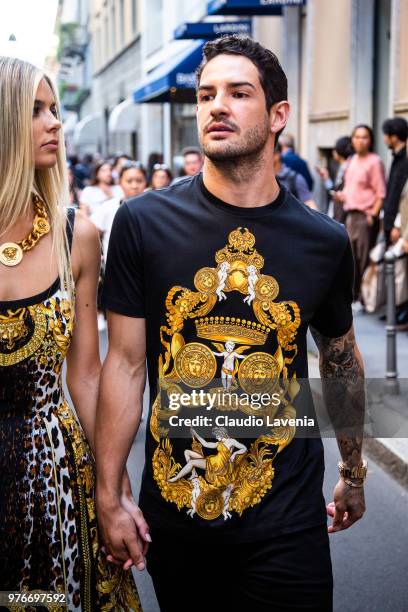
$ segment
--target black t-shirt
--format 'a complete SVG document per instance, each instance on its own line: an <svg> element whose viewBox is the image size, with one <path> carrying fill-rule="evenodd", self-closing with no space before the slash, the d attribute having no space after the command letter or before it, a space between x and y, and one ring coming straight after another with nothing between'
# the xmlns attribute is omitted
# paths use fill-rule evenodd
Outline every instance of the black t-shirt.
<svg viewBox="0 0 408 612"><path fill-rule="evenodd" d="M300 203L282 186L278 197L272 204L247 209L227 204L209 193L200 174L163 190L149 192L125 202L116 214L110 240L103 297L104 308L124 316L146 318L147 363L151 397L140 505L152 529L179 529L198 537L216 529L220 537L252 540L314 526L327 522L322 487L324 468L323 446L320 437L297 437L295 427L268 428L254 440L239 434L239 419L260 414L257 407L226 409L220 405L223 395L245 390L251 397L260 379L279 378L283 401L263 408L273 416L296 417L296 380L308 377L306 333L310 324L327 337L342 337L351 327L353 260L345 227ZM194 399L195 407L170 402L184 392L190 397L202 390L214 399L210 410L208 395ZM178 437L176 421L195 416L207 416L211 421L194 422L194 435L186 425ZM226 421L216 422L227 410Z"/></svg>

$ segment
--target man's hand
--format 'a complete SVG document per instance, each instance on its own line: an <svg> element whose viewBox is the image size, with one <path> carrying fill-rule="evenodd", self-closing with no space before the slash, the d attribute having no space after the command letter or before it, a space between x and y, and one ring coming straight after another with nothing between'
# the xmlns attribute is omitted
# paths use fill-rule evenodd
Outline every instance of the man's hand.
<svg viewBox="0 0 408 612"><path fill-rule="evenodd" d="M325 167L316 165L315 168L320 177L323 181L326 181L329 177L329 173L327 168Z"/></svg>
<svg viewBox="0 0 408 612"><path fill-rule="evenodd" d="M98 522L104 547L107 554L107 560L117 564L123 564L124 569L129 569L133 563L139 571L145 570L145 561L144 556L147 549L147 543L151 541L147 525L140 510L133 501L129 499L126 495L122 495L119 502L106 504L98 500L97 495L97 510Z"/></svg>
<svg viewBox="0 0 408 612"><path fill-rule="evenodd" d="M328 516L333 517L333 523L328 528L328 532L331 533L349 528L353 523L362 518L365 511L365 500L363 487L356 488L348 486L341 478L334 489L333 497L334 501L330 503L326 506Z"/></svg>

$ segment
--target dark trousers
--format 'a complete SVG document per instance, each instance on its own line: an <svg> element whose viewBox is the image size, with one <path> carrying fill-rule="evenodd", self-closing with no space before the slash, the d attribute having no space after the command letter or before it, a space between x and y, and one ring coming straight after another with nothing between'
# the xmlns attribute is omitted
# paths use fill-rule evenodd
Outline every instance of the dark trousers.
<svg viewBox="0 0 408 612"><path fill-rule="evenodd" d="M180 537L177 533L152 532L153 543L149 547L147 558L147 568L152 578L161 612L284 612L289 611L332 612L333 580L327 526L323 525L292 533L249 543L237 543L224 541L214 535L201 539Z"/></svg>
<svg viewBox="0 0 408 612"><path fill-rule="evenodd" d="M363 274L369 263L369 255L370 251L375 245L378 236L379 226L379 222L378 218L374 219L372 225L368 225L366 213L356 211L351 211L347 213L346 223L346 227L350 240L354 257L355 267L353 295L353 301L357 301L361 300L361 286Z"/></svg>

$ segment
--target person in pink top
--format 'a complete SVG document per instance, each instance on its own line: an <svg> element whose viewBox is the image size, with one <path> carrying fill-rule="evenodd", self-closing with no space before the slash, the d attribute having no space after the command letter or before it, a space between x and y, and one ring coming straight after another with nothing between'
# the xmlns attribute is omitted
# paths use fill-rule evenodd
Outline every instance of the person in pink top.
<svg viewBox="0 0 408 612"><path fill-rule="evenodd" d="M355 152L347 168L345 175L344 189L336 194L336 200L343 202L344 209L347 213L346 226L352 246L355 263L354 301L357 305L361 303L361 280L369 261L369 252L375 244L378 235L379 225L379 217L386 191L385 174L383 162L379 156L373 152L374 139L372 129L366 125L359 125L354 128L352 135L352 145Z"/></svg>

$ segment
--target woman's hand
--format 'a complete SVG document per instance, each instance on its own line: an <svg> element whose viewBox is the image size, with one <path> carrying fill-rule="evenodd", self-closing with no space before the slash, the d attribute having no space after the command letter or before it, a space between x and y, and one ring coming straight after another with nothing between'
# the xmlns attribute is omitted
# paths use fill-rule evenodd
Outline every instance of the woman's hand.
<svg viewBox="0 0 408 612"><path fill-rule="evenodd" d="M142 512L136 503L133 497L131 486L127 470L125 471L122 482L122 490L120 500L120 506L127 516L127 521L129 518L133 519L132 531L136 528L135 532L136 540L134 547L136 554L132 551L132 555L130 558L130 549L128 546L127 551L129 552L127 560L122 557L116 557L103 547L103 551L107 554L107 561L119 565L123 565L123 569L128 570L134 564L140 571L144 569L144 562L141 557L136 557L138 549L145 558L151 538L148 525L145 520Z"/></svg>
<svg viewBox="0 0 408 612"><path fill-rule="evenodd" d="M133 496L130 481L127 471L125 469L122 482L121 505L133 518L136 524L139 535L143 543L143 555L147 553L148 546L151 541L148 524L145 520L142 512L138 506Z"/></svg>

